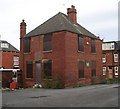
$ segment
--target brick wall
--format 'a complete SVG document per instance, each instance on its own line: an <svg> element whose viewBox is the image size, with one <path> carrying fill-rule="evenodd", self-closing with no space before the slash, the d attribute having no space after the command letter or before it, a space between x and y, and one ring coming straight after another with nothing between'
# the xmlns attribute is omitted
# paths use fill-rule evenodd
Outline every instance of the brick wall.
<svg viewBox="0 0 120 109"><path fill-rule="evenodd" d="M15 56L19 56L19 53L11 52L1 52L2 56L2 67L4 67L4 69L13 69L14 68L14 64L13 66L14 63L13 58ZM7 87L8 83L12 80L13 74L12 72L3 72L2 75L2 87Z"/></svg>
<svg viewBox="0 0 120 109"><path fill-rule="evenodd" d="M66 33L65 52L65 57L66 55L65 60L66 61L65 76L66 86L71 84L79 82L79 83L88 84L91 82L91 66L87 67L86 65L85 68L85 78L83 79L79 79L78 76L78 61L80 60L84 60L86 64L86 62L92 63L91 62L92 60L96 60L96 75L98 76L102 75L102 49L101 47L102 41L98 40L96 40L96 53L94 54L91 53L91 45L90 40L92 40L88 37L84 36L84 52L82 52L78 51L78 39L77 35L69 32ZM86 43L89 42L89 44Z"/></svg>
<svg viewBox="0 0 120 109"><path fill-rule="evenodd" d="M35 67L35 62L37 62L39 60L47 59L51 59L52 61L52 75L54 79L55 74L62 75L63 81L64 82L66 87L74 84L78 83L78 82L87 84L91 82L91 67L86 67L85 65L85 79L81 80L78 79L78 60L83 60L90 63L92 59L93 60L96 60L97 64L97 76L101 75L102 71L102 50L101 46L102 42L100 40L96 40L96 53L94 54L91 53L91 47L90 38L85 36L84 39L84 49L85 49L84 53L79 51L78 50L78 38L76 34L70 32L62 31L63 32L59 32L53 33L52 40L52 51L50 52L43 52L43 39L44 35L35 37L31 37L31 52L26 54L24 54L24 83L25 87L28 87L33 86L34 82L35 84L35 76L36 72ZM33 78L31 79L26 79L26 61L28 60L33 60ZM41 83L44 81L43 76L43 67L41 70ZM86 43L89 42L89 44Z"/></svg>

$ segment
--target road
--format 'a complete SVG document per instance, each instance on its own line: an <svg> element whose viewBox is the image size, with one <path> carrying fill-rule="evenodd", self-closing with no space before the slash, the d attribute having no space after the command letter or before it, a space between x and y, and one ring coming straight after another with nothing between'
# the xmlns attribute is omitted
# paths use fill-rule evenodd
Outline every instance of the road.
<svg viewBox="0 0 120 109"><path fill-rule="evenodd" d="M81 87L77 88L61 89L25 89L13 91L3 91L2 94L2 103L3 107L118 107L118 89L117 84L113 84L115 85L96 85Z"/></svg>

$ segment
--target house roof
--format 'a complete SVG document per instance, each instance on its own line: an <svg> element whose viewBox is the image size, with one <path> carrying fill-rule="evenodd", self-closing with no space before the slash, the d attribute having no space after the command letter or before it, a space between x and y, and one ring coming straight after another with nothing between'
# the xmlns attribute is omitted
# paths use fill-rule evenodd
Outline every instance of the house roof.
<svg viewBox="0 0 120 109"><path fill-rule="evenodd" d="M105 43L115 43L115 50L120 50L120 41L108 41L106 42L102 42Z"/></svg>
<svg viewBox="0 0 120 109"><path fill-rule="evenodd" d="M117 45L116 50L120 50L120 41L116 41Z"/></svg>
<svg viewBox="0 0 120 109"><path fill-rule="evenodd" d="M92 38L95 38L100 39L93 34L83 27L81 25L72 23L72 22L67 15L64 14L60 12L54 16L53 17L49 19L45 22L34 29L27 34L26 35L25 37L29 37L34 36L41 35L54 32L61 31L65 31L63 30L79 34L82 34L88 36Z"/></svg>
<svg viewBox="0 0 120 109"><path fill-rule="evenodd" d="M18 48L17 50L16 48L6 41L2 40L0 40L0 51L13 52L19 52ZM8 47L2 47L1 44L3 43L8 44Z"/></svg>

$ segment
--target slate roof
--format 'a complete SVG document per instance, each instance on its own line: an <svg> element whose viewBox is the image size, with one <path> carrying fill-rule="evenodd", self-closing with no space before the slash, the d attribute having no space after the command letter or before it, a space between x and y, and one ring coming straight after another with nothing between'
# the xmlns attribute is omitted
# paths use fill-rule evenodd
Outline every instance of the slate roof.
<svg viewBox="0 0 120 109"><path fill-rule="evenodd" d="M19 50L6 41L2 40L0 40L0 51L11 52L19 52ZM9 46L9 48L1 48L1 43L7 43Z"/></svg>
<svg viewBox="0 0 120 109"><path fill-rule="evenodd" d="M117 44L116 49L116 50L120 50L120 41L116 41Z"/></svg>
<svg viewBox="0 0 120 109"><path fill-rule="evenodd" d="M72 23L72 22L67 15L64 14L60 12L54 16L53 17L49 19L45 22L37 27L27 34L26 35L25 37L29 37L34 36L41 35L54 32L61 31L65 31L63 30L79 34L82 34L88 36L92 38L97 38L98 40L98 37L97 37L93 34L83 27L81 25Z"/></svg>

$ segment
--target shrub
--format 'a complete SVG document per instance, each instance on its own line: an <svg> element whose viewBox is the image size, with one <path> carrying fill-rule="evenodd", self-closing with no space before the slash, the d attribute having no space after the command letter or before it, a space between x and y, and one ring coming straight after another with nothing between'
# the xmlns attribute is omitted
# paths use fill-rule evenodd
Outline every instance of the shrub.
<svg viewBox="0 0 120 109"><path fill-rule="evenodd" d="M92 77L91 80L91 84L96 85L94 84L99 84L100 82L100 77L99 79L96 75L95 77Z"/></svg>
<svg viewBox="0 0 120 109"><path fill-rule="evenodd" d="M106 84L107 82L107 80L106 79L102 79L101 81L100 79L100 84Z"/></svg>
<svg viewBox="0 0 120 109"><path fill-rule="evenodd" d="M64 83L63 85L62 81L58 80L52 80L46 79L44 84L44 88L59 89L60 89L64 88Z"/></svg>
<svg viewBox="0 0 120 109"><path fill-rule="evenodd" d="M54 79L46 79L44 84L44 88L49 88L56 89L60 89L64 88L64 84L62 80L62 77L59 75L55 75Z"/></svg>
<svg viewBox="0 0 120 109"><path fill-rule="evenodd" d="M120 83L120 79L118 78L112 78L107 80L107 84L109 84Z"/></svg>

